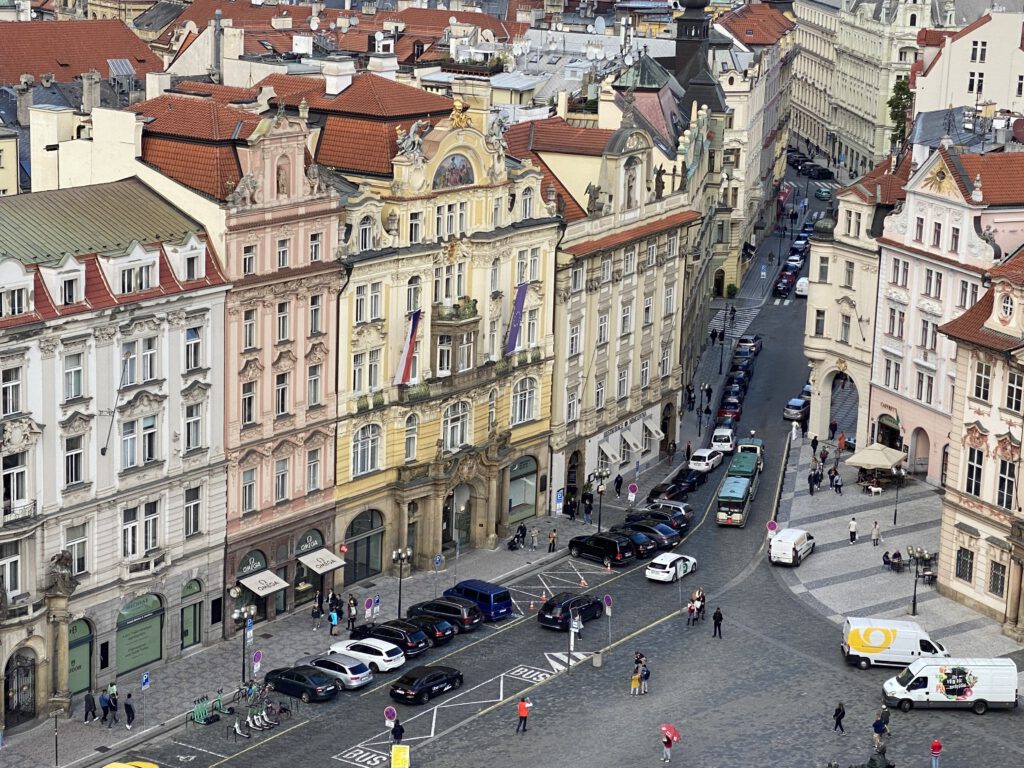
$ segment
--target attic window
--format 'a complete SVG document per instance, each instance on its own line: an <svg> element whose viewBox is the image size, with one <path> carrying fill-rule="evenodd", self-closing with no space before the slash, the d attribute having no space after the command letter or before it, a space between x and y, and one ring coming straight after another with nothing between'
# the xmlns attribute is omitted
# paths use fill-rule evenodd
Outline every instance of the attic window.
<svg viewBox="0 0 1024 768"><path fill-rule="evenodd" d="M135 60L139 63L146 63L148 59L146 57L134 56Z"/></svg>
<svg viewBox="0 0 1024 768"><path fill-rule="evenodd" d="M748 29L745 31L745 35L749 37L752 37L754 33L752 29Z"/></svg>

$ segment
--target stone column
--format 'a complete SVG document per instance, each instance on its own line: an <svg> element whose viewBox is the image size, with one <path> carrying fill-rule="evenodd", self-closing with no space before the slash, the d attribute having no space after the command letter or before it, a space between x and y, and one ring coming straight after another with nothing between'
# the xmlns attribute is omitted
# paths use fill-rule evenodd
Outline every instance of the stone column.
<svg viewBox="0 0 1024 768"><path fill-rule="evenodd" d="M1009 590L1007 600L1007 606L1005 626L1010 629L1017 627L1021 619L1021 606L1022 578L1024 578L1024 568L1019 560L1011 557L1009 573Z"/></svg>
<svg viewBox="0 0 1024 768"><path fill-rule="evenodd" d="M70 616L68 610L69 596L50 593L46 597L49 618L53 629L51 633L51 658L53 659L51 679L51 689L49 699L49 708L51 712L58 710L69 711L71 700L68 678L69 674L69 659L68 652Z"/></svg>
<svg viewBox="0 0 1024 768"><path fill-rule="evenodd" d="M497 545L496 523L499 517L499 506L501 499L499 489L499 479L505 471L500 467L494 467L488 477L488 496L486 500L485 529L485 536L481 537L481 544L493 550Z"/></svg>

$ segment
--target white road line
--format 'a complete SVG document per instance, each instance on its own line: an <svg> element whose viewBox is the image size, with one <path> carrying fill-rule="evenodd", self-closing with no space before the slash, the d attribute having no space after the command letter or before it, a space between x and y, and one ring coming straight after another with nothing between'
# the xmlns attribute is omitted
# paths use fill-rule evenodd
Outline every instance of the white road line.
<svg viewBox="0 0 1024 768"><path fill-rule="evenodd" d="M221 754L187 743L172 739L172 743L188 749L192 749L212 755L219 758L225 759L230 756Z"/></svg>

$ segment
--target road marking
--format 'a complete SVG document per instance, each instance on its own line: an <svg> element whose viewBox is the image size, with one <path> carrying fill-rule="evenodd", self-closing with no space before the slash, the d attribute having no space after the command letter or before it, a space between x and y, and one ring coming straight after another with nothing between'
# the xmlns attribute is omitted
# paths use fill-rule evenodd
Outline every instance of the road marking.
<svg viewBox="0 0 1024 768"><path fill-rule="evenodd" d="M258 747L261 747L281 736L305 725L311 721L303 721L271 735L243 749L234 755L212 764L209 768L216 768Z"/></svg>
<svg viewBox="0 0 1024 768"><path fill-rule="evenodd" d="M526 665L522 665L512 669L506 674L511 677L532 683L539 682L551 676L552 671L531 666Z"/></svg>
<svg viewBox="0 0 1024 768"><path fill-rule="evenodd" d="M389 759L390 755L362 746L355 746L338 755L333 756L334 759L364 768L373 768L384 765Z"/></svg>
<svg viewBox="0 0 1024 768"><path fill-rule="evenodd" d="M192 744L172 739L172 743L189 749L193 749L197 751L212 755L219 758L226 758L230 756L221 754L196 746Z"/></svg>
<svg viewBox="0 0 1024 768"><path fill-rule="evenodd" d="M565 652L545 652L545 656L554 673L560 672L571 666L576 666L592 656L594 652L584 652L574 651L571 656L573 664L569 665L569 655Z"/></svg>

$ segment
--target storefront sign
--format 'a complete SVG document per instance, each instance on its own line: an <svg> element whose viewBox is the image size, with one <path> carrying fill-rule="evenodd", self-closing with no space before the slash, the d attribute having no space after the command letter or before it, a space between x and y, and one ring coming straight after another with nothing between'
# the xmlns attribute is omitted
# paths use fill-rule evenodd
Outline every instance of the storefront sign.
<svg viewBox="0 0 1024 768"><path fill-rule="evenodd" d="M247 553L240 561L237 571L237 575L242 576L250 575L266 569L267 564L265 555L259 550L254 549Z"/></svg>
<svg viewBox="0 0 1024 768"><path fill-rule="evenodd" d="M239 582L259 597L264 597L279 591L288 587L288 582L278 576L269 570L265 570L257 574L244 577Z"/></svg>
<svg viewBox="0 0 1024 768"><path fill-rule="evenodd" d="M85 620L79 619L70 623L68 633L69 639L68 662L69 666L68 681L69 690L74 693L86 690L90 687L91 677L92 637L90 625Z"/></svg>
<svg viewBox="0 0 1024 768"><path fill-rule="evenodd" d="M202 592L202 586L200 580L192 579L183 586L181 594L182 599L185 599Z"/></svg>
<svg viewBox="0 0 1024 768"><path fill-rule="evenodd" d="M299 555L307 552L311 552L324 546L322 534L315 529L311 529L298 540L296 551Z"/></svg>
<svg viewBox="0 0 1024 768"><path fill-rule="evenodd" d="M149 594L132 599L118 614L116 644L116 666L118 674L124 674L162 658L162 636L163 608L159 597Z"/></svg>
<svg viewBox="0 0 1024 768"><path fill-rule="evenodd" d="M325 548L320 548L316 550L299 556L298 559L302 564L316 573L321 574L345 566L345 561Z"/></svg>

